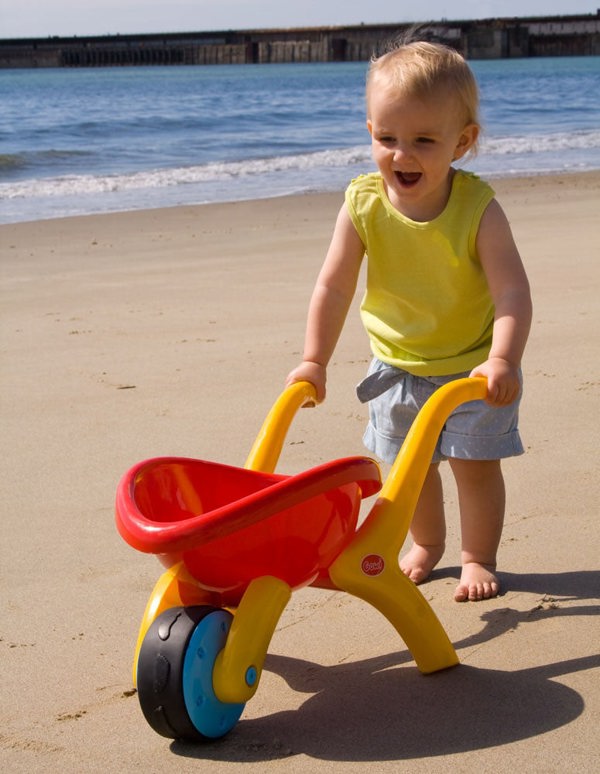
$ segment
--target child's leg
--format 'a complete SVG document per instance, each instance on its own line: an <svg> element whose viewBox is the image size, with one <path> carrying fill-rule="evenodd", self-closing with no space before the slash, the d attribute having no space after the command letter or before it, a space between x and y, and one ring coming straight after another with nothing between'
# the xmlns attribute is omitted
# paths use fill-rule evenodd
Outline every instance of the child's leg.
<svg viewBox="0 0 600 774"><path fill-rule="evenodd" d="M481 461L451 459L450 463L457 485L461 520L462 542L462 572L460 582L455 592L455 599L459 601L488 599L496 596L499 591L499 583L495 573L496 567L496 557L502 531L505 506L505 493L504 482L499 460Z"/></svg>
<svg viewBox="0 0 600 774"><path fill-rule="evenodd" d="M410 579L417 584L427 579L429 575L444 553L446 530L443 500L442 484L438 464L431 464L411 523L410 533L414 543L409 551L400 561L400 568Z"/></svg>

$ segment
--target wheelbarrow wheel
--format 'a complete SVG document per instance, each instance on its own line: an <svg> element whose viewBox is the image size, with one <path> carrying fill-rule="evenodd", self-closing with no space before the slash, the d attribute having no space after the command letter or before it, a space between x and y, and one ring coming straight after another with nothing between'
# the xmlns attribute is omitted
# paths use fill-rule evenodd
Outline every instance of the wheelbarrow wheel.
<svg viewBox="0 0 600 774"><path fill-rule="evenodd" d="M137 664L137 684L139 701L146 720L156 732L168 738L200 741L222 737L232 729L237 722L245 705L221 702L213 692L212 676L215 659L224 646L231 624L232 616L228 611L206 606L170 608L159 615L150 627L142 643Z"/></svg>

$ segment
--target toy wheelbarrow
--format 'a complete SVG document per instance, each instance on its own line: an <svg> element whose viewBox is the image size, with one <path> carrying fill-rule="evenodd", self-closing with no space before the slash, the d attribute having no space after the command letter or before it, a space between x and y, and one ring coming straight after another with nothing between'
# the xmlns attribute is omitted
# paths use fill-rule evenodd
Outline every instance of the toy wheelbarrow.
<svg viewBox="0 0 600 774"><path fill-rule="evenodd" d="M368 457L345 457L290 477L273 473L294 414L305 402L314 401L314 388L306 382L293 384L282 393L267 416L243 469L189 458L166 457L146 460L132 467L119 482L116 501L116 526L126 542L140 551L156 554L166 568L153 590L142 621L134 659L134 678L142 711L153 729L166 737L191 740L215 739L224 735L238 722L246 703L257 691L270 640L293 591L308 585L345 591L371 603L392 623L423 673L433 672L458 664L456 653L438 619L418 588L400 571L398 559L440 433L450 413L463 402L486 397L486 379L466 377L442 386L425 404L415 421L382 488L378 465ZM365 521L357 528L361 499L380 492Z"/></svg>

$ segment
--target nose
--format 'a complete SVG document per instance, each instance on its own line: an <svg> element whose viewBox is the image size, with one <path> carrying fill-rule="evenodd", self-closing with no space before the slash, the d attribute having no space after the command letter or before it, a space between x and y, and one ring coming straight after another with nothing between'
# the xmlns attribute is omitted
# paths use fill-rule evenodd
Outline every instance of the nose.
<svg viewBox="0 0 600 774"><path fill-rule="evenodd" d="M410 151L408 147L405 143L398 143L394 149L393 158L394 162L398 163L402 161L406 161L411 155Z"/></svg>

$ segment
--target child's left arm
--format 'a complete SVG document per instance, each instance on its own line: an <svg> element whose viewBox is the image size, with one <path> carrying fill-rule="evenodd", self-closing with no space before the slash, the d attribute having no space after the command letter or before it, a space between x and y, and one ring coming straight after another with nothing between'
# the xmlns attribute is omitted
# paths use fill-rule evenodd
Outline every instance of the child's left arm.
<svg viewBox="0 0 600 774"><path fill-rule="evenodd" d="M519 370L531 323L532 306L528 279L504 212L495 198L488 206L481 220L477 240L478 251L495 307L495 316L491 349L487 360L472 371L471 376L482 375L488 378L487 402L496 406L508 405L517 398L520 390Z"/></svg>

